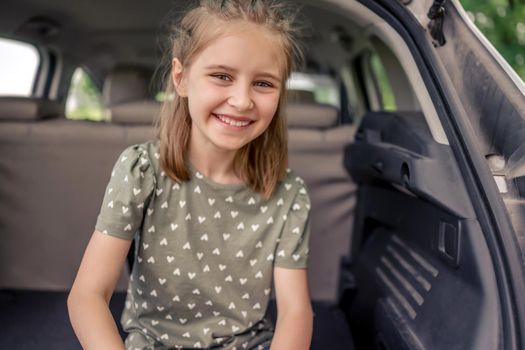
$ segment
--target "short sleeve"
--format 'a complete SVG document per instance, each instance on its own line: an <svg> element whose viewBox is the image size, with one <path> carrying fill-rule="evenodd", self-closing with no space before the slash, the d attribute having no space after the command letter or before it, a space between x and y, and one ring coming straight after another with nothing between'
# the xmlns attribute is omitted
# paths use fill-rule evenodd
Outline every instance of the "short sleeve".
<svg viewBox="0 0 525 350"><path fill-rule="evenodd" d="M302 183L287 215L281 236L276 248L274 265L279 267L299 269L300 268L307 268L309 249L310 223L309 217L310 207L310 200L306 189Z"/></svg>
<svg viewBox="0 0 525 350"><path fill-rule="evenodd" d="M103 201L95 227L99 231L106 234L129 240L132 240L136 231L141 227L144 216L144 212L148 206L148 202L152 195L155 184L155 179L147 151L143 149L138 145L134 145L124 150L114 165L109 182L106 189Z"/></svg>

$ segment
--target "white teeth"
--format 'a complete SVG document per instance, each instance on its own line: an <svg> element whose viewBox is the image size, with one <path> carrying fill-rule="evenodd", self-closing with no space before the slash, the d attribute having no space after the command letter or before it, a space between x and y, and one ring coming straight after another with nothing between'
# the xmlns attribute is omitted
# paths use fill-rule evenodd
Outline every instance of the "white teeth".
<svg viewBox="0 0 525 350"><path fill-rule="evenodd" d="M221 121L225 123L233 126L240 127L247 126L249 123L250 125L250 121L236 121L232 119L225 117L221 115L217 115L217 116Z"/></svg>

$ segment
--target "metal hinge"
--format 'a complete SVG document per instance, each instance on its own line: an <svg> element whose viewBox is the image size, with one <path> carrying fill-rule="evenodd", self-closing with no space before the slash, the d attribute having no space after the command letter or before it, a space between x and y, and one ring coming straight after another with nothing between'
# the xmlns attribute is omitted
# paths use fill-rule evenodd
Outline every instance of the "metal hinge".
<svg viewBox="0 0 525 350"><path fill-rule="evenodd" d="M445 45L446 41L443 31L443 25L445 13L445 4L447 0L434 0L434 1L427 14L427 16L430 20L428 27L431 36L434 40L434 46L441 46Z"/></svg>

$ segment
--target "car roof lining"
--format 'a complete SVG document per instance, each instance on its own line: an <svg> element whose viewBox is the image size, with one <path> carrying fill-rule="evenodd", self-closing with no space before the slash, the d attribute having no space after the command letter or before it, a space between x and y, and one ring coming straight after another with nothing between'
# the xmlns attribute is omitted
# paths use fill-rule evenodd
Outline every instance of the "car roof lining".
<svg viewBox="0 0 525 350"><path fill-rule="evenodd" d="M37 0L4 0L3 7L9 18L3 18L0 22L0 36L22 39L36 44L54 45L67 55L86 66L91 66L94 73L97 67L104 67L102 74L107 74L116 63L138 64L154 66L158 60L160 53L157 37L162 33L162 27L168 27L171 14L175 15L186 7L189 2L174 2L170 0L155 0L155 7L140 0L126 0L126 11L120 10L119 16L113 16L123 4L122 1L112 0L101 2L83 2L72 6L68 0L51 0L44 3ZM333 57L339 57L346 52L340 50L340 45L332 40L335 27L341 28L352 37L362 24L355 25L342 16L337 18L315 2L299 2L308 19L314 19L312 34L307 45L334 53ZM311 56L323 66L330 65L323 58ZM81 48L74 43L80 38L85 41Z"/></svg>
<svg viewBox="0 0 525 350"><path fill-rule="evenodd" d="M53 48L62 53L64 60L70 60L88 68L96 79L106 76L117 63L133 64L154 67L158 61L157 39L159 32L158 18L167 18L166 14L182 10L187 3L179 3L168 0L156 0L156 7L139 0L126 0L126 11L122 11L117 18L113 15L122 5L121 1L83 2L72 6L68 0L50 0L44 4L37 0L4 0L3 6L9 18L3 18L0 22L0 36L21 37L27 41ZM438 142L448 144L447 140L430 97L408 47L397 33L385 21L363 5L356 1L331 0L324 2L307 0L298 1L306 18L310 21L316 33L308 39L306 57L326 70L348 64L353 57L366 46L370 47L370 36L377 36L391 49L405 71L434 138ZM342 33L350 37L352 41L348 47L343 48L341 42ZM88 41L89 45L74 45L79 38ZM27 15L27 9L31 9L31 15ZM116 11L103 10L108 8Z"/></svg>

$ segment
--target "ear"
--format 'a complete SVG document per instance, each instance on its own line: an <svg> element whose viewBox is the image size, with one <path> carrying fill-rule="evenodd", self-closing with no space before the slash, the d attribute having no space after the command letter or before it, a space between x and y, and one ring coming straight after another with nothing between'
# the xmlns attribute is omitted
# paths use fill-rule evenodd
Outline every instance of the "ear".
<svg viewBox="0 0 525 350"><path fill-rule="evenodd" d="M186 84L183 72L183 66L179 59L177 58L173 58L172 63L172 80L174 84L175 89L178 95L182 97L187 97Z"/></svg>

